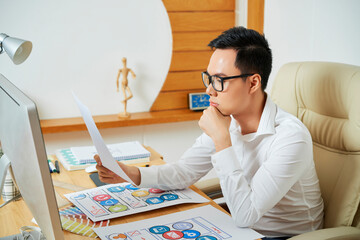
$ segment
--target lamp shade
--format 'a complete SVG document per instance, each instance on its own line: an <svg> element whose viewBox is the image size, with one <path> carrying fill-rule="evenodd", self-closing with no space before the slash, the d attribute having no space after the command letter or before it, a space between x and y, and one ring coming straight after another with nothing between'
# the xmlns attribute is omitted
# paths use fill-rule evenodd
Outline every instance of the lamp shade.
<svg viewBox="0 0 360 240"><path fill-rule="evenodd" d="M30 54L32 49L32 43L29 41L24 40L7 36L6 34L0 34L0 42L2 37L2 47L11 59L16 65L20 64L25 61Z"/></svg>

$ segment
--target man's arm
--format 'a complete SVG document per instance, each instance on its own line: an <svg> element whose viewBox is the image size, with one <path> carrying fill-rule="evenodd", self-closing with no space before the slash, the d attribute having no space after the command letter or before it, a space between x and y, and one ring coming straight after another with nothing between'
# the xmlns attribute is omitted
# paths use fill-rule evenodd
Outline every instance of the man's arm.
<svg viewBox="0 0 360 240"><path fill-rule="evenodd" d="M124 171L132 180L136 184L140 187L149 187L158 188L166 190L177 189L182 189L191 185L197 181L212 169L211 156L215 151L212 140L206 135L202 134L196 141L193 146L184 153L180 160L174 163L157 166L145 167L140 167L128 166L122 163L118 163ZM97 168L99 172L99 179L106 183L118 183L126 181L121 178L110 170L101 165L100 157L96 156L94 157L97 162Z"/></svg>
<svg viewBox="0 0 360 240"><path fill-rule="evenodd" d="M275 206L286 194L290 189L299 179L312 160L312 145L311 138L307 133L300 130L288 131L275 141L270 148L265 151L269 153L268 157L250 180L246 178L241 167L240 163L244 162L243 155L243 147L237 146L232 146L229 130L229 121L227 116L223 116L215 107L211 106L205 110L199 122L200 126L205 133L210 136L213 141L216 148L216 152L212 157L212 163L220 180L220 183L224 197L236 224L240 227L250 227L260 219L264 214Z"/></svg>
<svg viewBox="0 0 360 240"><path fill-rule="evenodd" d="M311 141L306 134L295 131L284 136L283 141L274 142L269 150L269 156L254 175L250 182L247 180L240 165L241 160L238 153L237 155L233 146L217 153L213 156L212 161L219 177L222 190L225 199L236 225L240 227L249 227L256 223L264 214L275 206L287 193L294 184L298 181L312 161L312 150Z"/></svg>
<svg viewBox="0 0 360 240"><path fill-rule="evenodd" d="M196 141L191 148L188 149L182 156L179 161L159 166L153 166L149 168L140 168L141 176L141 187L156 187L164 190L179 189L183 189L193 184L208 173L212 169L211 156L215 151L213 143L211 139L206 134L202 134Z"/></svg>

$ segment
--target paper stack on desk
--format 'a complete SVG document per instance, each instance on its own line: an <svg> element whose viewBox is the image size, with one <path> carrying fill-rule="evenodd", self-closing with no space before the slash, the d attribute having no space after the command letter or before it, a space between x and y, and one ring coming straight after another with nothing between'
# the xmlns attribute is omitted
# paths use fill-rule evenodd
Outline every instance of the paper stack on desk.
<svg viewBox="0 0 360 240"><path fill-rule="evenodd" d="M96 152L95 147L75 147L69 148L59 149L55 151L56 157L62 164L66 170L70 171L84 169L89 166L93 165L96 163L93 157ZM132 145L132 149L139 149L139 151L132 156L140 156L136 158L131 158L131 157L123 159L119 157L117 160L127 164L145 163L150 161L150 152L146 150L139 142L126 142L122 143L107 145L110 151L116 160L116 157L113 153L116 153L117 150L111 150L113 145L121 145L122 148L128 145ZM89 159L91 155L91 161L80 161L76 154L73 151L74 148L84 148L85 153L89 156L84 158ZM138 144L141 146L138 148ZM117 148L119 147L114 147Z"/></svg>
<svg viewBox="0 0 360 240"><path fill-rule="evenodd" d="M150 157L150 152L143 147L137 140L132 142L126 142L114 144L108 144L107 146L111 154L115 160L120 161L130 161L127 163L134 163L145 162L149 161ZM93 157L97 152L95 146L87 146L83 147L74 147L70 148L74 156L77 160L79 164L96 163Z"/></svg>

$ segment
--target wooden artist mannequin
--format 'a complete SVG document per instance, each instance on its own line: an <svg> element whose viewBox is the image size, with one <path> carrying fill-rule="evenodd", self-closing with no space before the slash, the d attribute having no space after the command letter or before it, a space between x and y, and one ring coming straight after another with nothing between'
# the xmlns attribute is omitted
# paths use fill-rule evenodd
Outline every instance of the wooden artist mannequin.
<svg viewBox="0 0 360 240"><path fill-rule="evenodd" d="M133 97L133 95L129 87L128 86L128 81L127 77L129 72L130 72L134 80L136 77L136 76L134 72L131 69L127 68L126 63L127 61L125 57L123 59L122 57L123 67L123 68L118 70L117 81L116 80L117 88L117 92L119 92L119 80L121 73L122 75L122 77L121 86L124 97L124 99L122 102L124 106L124 112L118 114L119 117L122 118L126 118L130 117L130 113L127 112L127 101ZM127 95L128 93L128 97Z"/></svg>

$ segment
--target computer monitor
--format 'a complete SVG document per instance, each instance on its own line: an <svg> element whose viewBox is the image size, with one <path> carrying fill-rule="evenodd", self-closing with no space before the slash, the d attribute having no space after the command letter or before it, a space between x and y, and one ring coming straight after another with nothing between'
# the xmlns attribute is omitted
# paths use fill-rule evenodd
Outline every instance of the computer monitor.
<svg viewBox="0 0 360 240"><path fill-rule="evenodd" d="M3 157L10 160L16 183L23 198L47 240L54 239L64 239L59 213L52 181L49 169L48 162L37 110L35 103L20 90L2 75L0 73L0 140L2 149L4 154Z"/></svg>

